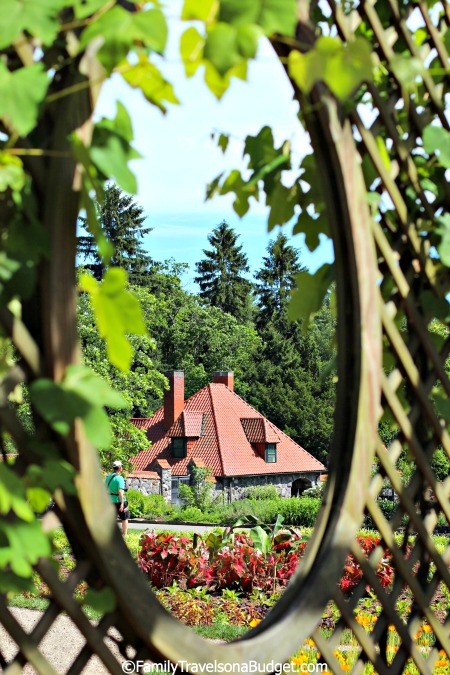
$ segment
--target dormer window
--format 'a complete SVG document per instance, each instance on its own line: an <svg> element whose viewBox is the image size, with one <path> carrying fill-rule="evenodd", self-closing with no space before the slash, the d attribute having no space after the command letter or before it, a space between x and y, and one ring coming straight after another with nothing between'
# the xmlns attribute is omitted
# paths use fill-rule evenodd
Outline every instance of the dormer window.
<svg viewBox="0 0 450 675"><path fill-rule="evenodd" d="M182 458L186 457L187 453L187 439L180 437L176 437L172 439L172 456L175 458Z"/></svg>
<svg viewBox="0 0 450 675"><path fill-rule="evenodd" d="M266 443L265 446L265 459L266 463L276 463L277 461L277 454L276 443Z"/></svg>

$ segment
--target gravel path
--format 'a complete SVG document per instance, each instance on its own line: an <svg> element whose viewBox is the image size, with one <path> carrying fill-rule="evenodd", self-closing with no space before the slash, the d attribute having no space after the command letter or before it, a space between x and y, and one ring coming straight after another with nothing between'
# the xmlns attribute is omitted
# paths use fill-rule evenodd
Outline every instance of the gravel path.
<svg viewBox="0 0 450 675"><path fill-rule="evenodd" d="M66 673L85 643L83 636L68 616L59 616L53 624L40 645L40 651L49 661L57 673ZM30 633L43 614L38 611L12 607L10 610L16 619L27 633ZM17 653L18 649L16 644L0 624L0 652L9 663ZM86 675L103 675L109 672L97 657L93 655L82 672ZM106 642L116 656L120 655L113 641L106 637ZM21 671L26 675L36 674L36 670L28 664Z"/></svg>

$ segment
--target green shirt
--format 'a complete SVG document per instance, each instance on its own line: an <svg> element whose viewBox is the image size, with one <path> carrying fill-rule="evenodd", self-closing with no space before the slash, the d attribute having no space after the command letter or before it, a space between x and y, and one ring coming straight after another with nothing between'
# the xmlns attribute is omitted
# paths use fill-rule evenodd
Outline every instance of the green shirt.
<svg viewBox="0 0 450 675"><path fill-rule="evenodd" d="M105 483L110 494L110 497L113 503L120 503L119 493L119 489L125 490L125 481L123 477L115 473L111 473L106 477Z"/></svg>

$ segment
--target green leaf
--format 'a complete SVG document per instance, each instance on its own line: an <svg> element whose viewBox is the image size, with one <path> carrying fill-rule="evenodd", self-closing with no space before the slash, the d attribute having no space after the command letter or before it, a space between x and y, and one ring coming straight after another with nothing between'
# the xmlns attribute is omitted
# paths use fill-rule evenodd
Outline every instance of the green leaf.
<svg viewBox="0 0 450 675"><path fill-rule="evenodd" d="M46 486L53 492L58 488L62 489L68 494L77 494L77 490L75 484L74 485L75 470L73 466L64 460L60 459L52 459L44 461L43 465L43 474Z"/></svg>
<svg viewBox="0 0 450 675"><path fill-rule="evenodd" d="M437 218L438 226L435 231L437 235L441 238L440 244L438 244L437 248L442 264L450 268L450 213L446 213L442 216Z"/></svg>
<svg viewBox="0 0 450 675"><path fill-rule="evenodd" d="M264 126L256 136L247 136L244 148L244 154L247 154L250 158L248 167L257 171L277 158L279 152L274 147L274 140L272 131L270 127Z"/></svg>
<svg viewBox="0 0 450 675"><path fill-rule="evenodd" d="M243 180L239 171L237 170L232 170L224 182L221 191L222 196L230 192L234 192L236 196L235 200L233 203L233 207L236 213L241 217L247 213L250 207L249 202L251 192L246 189L246 184Z"/></svg>
<svg viewBox="0 0 450 675"><path fill-rule="evenodd" d="M237 25L256 24L262 27L262 28L267 35L278 33L289 36L294 36L297 23L297 15L296 0L221 0L220 7L219 20L228 23Z"/></svg>
<svg viewBox="0 0 450 675"><path fill-rule="evenodd" d="M190 27L181 35L180 42L180 53L184 66L186 75L188 78L193 76L203 61L203 52L205 43L205 39L196 28Z"/></svg>
<svg viewBox="0 0 450 675"><path fill-rule="evenodd" d="M94 446L101 449L110 447L112 440L112 433L109 418L103 408L91 404L83 418L84 427L88 438Z"/></svg>
<svg viewBox="0 0 450 675"><path fill-rule="evenodd" d="M422 61L420 59L413 57L407 57L400 55L395 55L390 62L390 67L395 76L400 83L406 90L410 91L415 88L417 78L423 74L424 68Z"/></svg>
<svg viewBox="0 0 450 675"><path fill-rule="evenodd" d="M224 76L221 75L210 61L204 59L205 71L205 83L219 101L228 88L232 77L236 77L243 80L246 80L247 74L247 61L243 60L226 72Z"/></svg>
<svg viewBox="0 0 450 675"><path fill-rule="evenodd" d="M29 490L37 488L53 493L57 488L61 488L68 494L76 494L76 488L74 483L75 471L74 467L66 461L61 459L47 459L43 461L41 465L31 465L27 467L24 481L27 488L27 496ZM33 450L37 447L33 445ZM47 449L45 454L49 454Z"/></svg>
<svg viewBox="0 0 450 675"><path fill-rule="evenodd" d="M254 59L256 56L260 38L264 35L262 29L256 25L244 25L238 27L236 36L238 51L245 59Z"/></svg>
<svg viewBox="0 0 450 675"><path fill-rule="evenodd" d="M370 43L364 38L359 37L346 44L336 37L321 36L310 51L304 54L294 50L289 54L288 61L289 74L294 80L299 88L306 93L310 92L314 84L319 81L325 82L329 88L340 100L345 101L363 81L372 81L373 77L371 49Z"/></svg>
<svg viewBox="0 0 450 675"><path fill-rule="evenodd" d="M115 390L102 378L97 375L89 368L82 365L72 365L67 367L63 385L65 390L73 392L90 403L97 405L110 407L116 409L128 408L128 404L122 394Z"/></svg>
<svg viewBox="0 0 450 675"><path fill-rule="evenodd" d="M4 464L0 464L0 514L7 515L10 511L14 511L19 518L28 522L34 520L34 515L25 497L25 488L20 478L10 469Z"/></svg>
<svg viewBox="0 0 450 675"><path fill-rule="evenodd" d="M325 264L312 274L305 270L296 275L296 288L293 292L288 308L288 315L291 320L303 319L305 330L309 323L311 316L321 308L325 296L334 278L333 270L333 266L329 264Z"/></svg>
<svg viewBox="0 0 450 675"><path fill-rule="evenodd" d="M13 127L22 136L27 135L35 126L38 118L39 106L46 94L49 82L48 77L41 64L36 64L10 72L0 60L0 117L7 125Z"/></svg>
<svg viewBox="0 0 450 675"><path fill-rule="evenodd" d="M88 411L89 405L86 401L74 394L64 390L63 386L48 379L43 378L33 382L29 387L30 399L32 404L41 416L55 431L64 436L68 434L76 417L82 418Z"/></svg>
<svg viewBox="0 0 450 675"><path fill-rule="evenodd" d="M145 58L141 56L137 64L122 72L122 76L127 83L132 87L136 89L140 89L147 100L158 107L164 113L168 110L164 103L165 102L176 104L180 103L175 94L172 85L163 76L159 69Z"/></svg>
<svg viewBox="0 0 450 675"><path fill-rule="evenodd" d="M436 154L439 164L446 169L450 168L450 132L438 126L428 125L423 132L423 142L424 148L428 154Z"/></svg>
<svg viewBox="0 0 450 675"><path fill-rule="evenodd" d="M232 68L240 63L243 58L238 49L237 32L236 28L225 23L219 23L212 26L208 31L207 37L204 49L204 59L208 60L215 68L219 75L223 76Z"/></svg>
<svg viewBox="0 0 450 675"><path fill-rule="evenodd" d="M116 408L127 408L127 403L121 394L113 389L101 378L84 366L74 365L67 368L65 379L61 385L46 379L36 380L30 387L30 399L33 405L46 422L62 435L66 435L70 430L75 419L79 418L83 420L86 433L90 441L97 447L104 448L109 447L112 437L109 419L103 408L105 406Z"/></svg>
<svg viewBox="0 0 450 675"><path fill-rule="evenodd" d="M25 173L23 169L23 164L20 158L13 156L6 152L0 152L0 192L4 192L9 188L14 191L21 191L25 185Z"/></svg>
<svg viewBox="0 0 450 675"><path fill-rule="evenodd" d="M0 282L4 282L8 281L12 278L14 274L20 267L20 263L16 260L9 258L4 251L0 251Z"/></svg>
<svg viewBox="0 0 450 675"><path fill-rule="evenodd" d="M182 19L187 21L196 20L201 21L206 23L210 23L214 21L217 15L219 8L219 0L185 0L183 5L181 17Z"/></svg>
<svg viewBox="0 0 450 675"><path fill-rule="evenodd" d="M92 15L109 3L109 0L78 0L74 7L75 17L78 19L83 19Z"/></svg>
<svg viewBox="0 0 450 675"><path fill-rule="evenodd" d="M229 142L230 138L228 134L220 134L218 141L218 146L222 151L224 153L226 152Z"/></svg>
<svg viewBox="0 0 450 675"><path fill-rule="evenodd" d="M272 231L276 225L283 225L289 221L294 216L295 208L298 202L297 195L297 184L289 188L282 184L281 181L277 181L276 186L267 198L267 203L271 206L268 221L268 232Z"/></svg>
<svg viewBox="0 0 450 675"><path fill-rule="evenodd" d="M320 243L320 233L326 233L328 228L325 217L314 218L306 211L302 211L293 229L293 235L303 233L305 236L305 242L311 252L312 251L316 250Z"/></svg>
<svg viewBox="0 0 450 675"><path fill-rule="evenodd" d="M133 355L133 350L126 336L131 333L145 335L146 331L141 308L137 299L126 290L127 278L126 271L114 267L107 270L101 284L87 275L82 276L80 282L80 288L89 292L99 334L105 339L108 357L112 363L122 370L126 371L130 368Z"/></svg>
<svg viewBox="0 0 450 675"><path fill-rule="evenodd" d="M134 44L142 45L149 50L163 53L167 38L167 23L161 10L152 8L147 10L134 13L130 12L119 6L114 6L83 31L80 41L80 52L84 51L88 44L97 37L101 37L103 43L97 54L99 60L109 73L124 60Z"/></svg>
<svg viewBox="0 0 450 675"><path fill-rule="evenodd" d="M57 16L60 10L67 4L66 0L2 0L2 19L0 23L0 49L7 47L24 31L39 38L45 45L50 44L56 36L59 28L59 24L57 20Z"/></svg>
<svg viewBox="0 0 450 675"><path fill-rule="evenodd" d="M30 505L34 512L39 513L43 513L46 509L49 504L51 497L50 493L46 490L42 488L38 487L31 487L26 490L26 495Z"/></svg>
<svg viewBox="0 0 450 675"><path fill-rule="evenodd" d="M257 526L251 529L250 533L255 549L260 551L264 554L268 553L271 547L271 538L265 530L261 526L257 525Z"/></svg>
<svg viewBox="0 0 450 675"><path fill-rule="evenodd" d="M87 605L99 613L106 614L114 611L116 604L116 599L114 594L110 588L104 588L100 590L96 590L89 588L86 593L82 601L83 605Z"/></svg>
<svg viewBox="0 0 450 675"><path fill-rule="evenodd" d="M131 123L130 118L125 108L121 103L117 101L117 116L112 120L105 118L95 125L90 152L90 159L102 173L105 178L113 177L120 186L126 191L132 193L137 191L136 178L127 165L128 160L142 157L139 153L131 147L130 142L132 135Z"/></svg>

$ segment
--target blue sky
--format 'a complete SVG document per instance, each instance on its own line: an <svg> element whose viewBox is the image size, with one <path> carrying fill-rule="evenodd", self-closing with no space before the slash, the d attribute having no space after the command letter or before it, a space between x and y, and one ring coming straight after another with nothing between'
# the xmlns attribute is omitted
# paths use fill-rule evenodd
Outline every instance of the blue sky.
<svg viewBox="0 0 450 675"><path fill-rule="evenodd" d="M172 259L190 264L192 271L185 277L188 285L195 273L194 263L202 258L202 249L208 248L207 234L224 219L238 232L252 269L258 269L270 238L276 237L276 232L267 233L267 210L264 204L254 202L247 216L240 220L232 209L232 196L218 197L208 202L204 201L206 184L221 172L236 168L243 170L245 165L242 154L245 137L249 134L257 134L264 125L271 125L277 145L289 138L295 157L300 158L308 149L307 139L297 118L297 104L292 101L292 91L284 72L268 43L262 44L256 61L250 64L248 81L233 80L230 88L219 103L203 83L201 71L187 81L177 50L180 32L188 26L174 19L170 21L170 36L167 61L162 69L167 79L173 84L181 105L171 106L166 115L147 103L139 92L131 89L118 78L113 78L105 87L97 107L97 116L115 116L115 100L123 101L131 115L135 139L134 145L144 158L131 163L138 180L137 200L148 215L148 225L154 228L144 242L154 260ZM301 236L292 237L292 244L302 250L302 262L313 270L333 258L331 242L326 240L314 254L310 254ZM214 130L231 134L231 140L225 156L210 138ZM285 226L284 231L289 236L292 228Z"/></svg>

